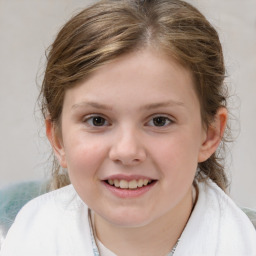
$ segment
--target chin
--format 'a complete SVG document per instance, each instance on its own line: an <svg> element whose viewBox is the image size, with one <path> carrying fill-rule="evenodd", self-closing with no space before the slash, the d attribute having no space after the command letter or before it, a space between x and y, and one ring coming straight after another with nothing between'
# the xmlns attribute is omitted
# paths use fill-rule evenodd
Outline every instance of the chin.
<svg viewBox="0 0 256 256"><path fill-rule="evenodd" d="M153 220L152 216L147 216L144 211L144 213L138 212L137 214L134 209L133 210L129 210L122 212L124 211L117 213L119 212L115 212L110 216L102 216L105 220L113 225L123 228L134 228L146 226L148 224Z"/></svg>

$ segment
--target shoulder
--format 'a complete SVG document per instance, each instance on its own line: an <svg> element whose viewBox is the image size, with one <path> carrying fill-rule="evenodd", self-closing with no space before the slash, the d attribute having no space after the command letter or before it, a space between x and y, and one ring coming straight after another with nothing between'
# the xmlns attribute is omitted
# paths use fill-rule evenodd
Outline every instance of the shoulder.
<svg viewBox="0 0 256 256"><path fill-rule="evenodd" d="M31 223L38 220L50 223L53 219L59 215L62 215L64 211L66 215L67 214L71 214L74 210L78 210L83 204L76 193L76 192L72 185L70 185L60 189L52 191L37 197L33 199L24 205L19 212L16 217L14 224L17 225L17 223L23 223L25 226L27 222Z"/></svg>
<svg viewBox="0 0 256 256"><path fill-rule="evenodd" d="M241 228L244 227L248 229L253 231L252 233L255 234L256 232L252 223L248 217L229 196L212 181L208 180L204 183L199 183L200 190L201 194L204 193L204 195L207 199L208 200L215 202L213 203L218 205L218 208L214 208L219 211L221 215L221 218L224 223L222 224L228 225L232 223L232 225L232 226ZM234 223L231 222L236 222L236 225L233 225ZM239 225L242 224L244 225Z"/></svg>
<svg viewBox="0 0 256 256"><path fill-rule="evenodd" d="M56 250L57 251L63 250L66 254L73 249L71 241L76 238L77 242L77 251L79 248L79 239L87 237L89 240L88 208L79 197L72 185L69 185L60 189L47 193L32 200L25 205L18 214L13 225L10 229L4 242L2 255L55 255ZM80 225L84 225L85 228L82 232L79 228ZM80 219L82 215L84 219Z"/></svg>
<svg viewBox="0 0 256 256"><path fill-rule="evenodd" d="M199 187L199 192L204 199L208 201L208 205L209 209L206 213L206 217L211 217L211 219L216 218L212 223L216 223L218 230L218 237L216 238L218 241L218 251L225 253L229 250L236 252L240 251L244 253L249 253L245 255L252 255L256 254L256 232L253 225L247 216L235 203L226 193L215 184L212 180L209 179L204 182L198 183ZM255 254L250 254L253 252Z"/></svg>
<svg viewBox="0 0 256 256"><path fill-rule="evenodd" d="M71 185L53 191L40 196L34 199L29 202L21 209L16 218L13 226L18 226L26 228L31 227L36 227L39 229L43 230L47 227L51 226L51 230L58 228L58 224L62 221L66 222L71 220L75 220L75 216L77 216L81 210L84 210L86 213L87 207L82 201L77 194L73 186Z"/></svg>
<svg viewBox="0 0 256 256"><path fill-rule="evenodd" d="M72 185L69 185L62 188L49 192L38 197L28 202L20 211L17 216L15 221L19 221L20 218L36 216L33 214L37 213L40 216L45 211L49 211L52 213L56 212L56 213L64 211L68 213L78 209L85 205L80 199Z"/></svg>
<svg viewBox="0 0 256 256"><path fill-rule="evenodd" d="M203 182L197 182L199 192L197 201L189 220L182 234L180 242L177 249L177 255L233 255L231 256L246 255L251 256L256 255L256 232L252 224L248 218L244 213L233 201L230 197L226 194L211 180L206 180Z"/></svg>
<svg viewBox="0 0 256 256"><path fill-rule="evenodd" d="M253 225L248 217L229 196L212 181L208 180L204 186L206 187L207 194L214 198L219 205L219 210L222 214L223 221L228 225L229 224L233 221L235 221L237 225L235 226L240 228L244 227L248 229L249 231L252 230L254 235L256 232ZM242 224L244 225L239 225Z"/></svg>

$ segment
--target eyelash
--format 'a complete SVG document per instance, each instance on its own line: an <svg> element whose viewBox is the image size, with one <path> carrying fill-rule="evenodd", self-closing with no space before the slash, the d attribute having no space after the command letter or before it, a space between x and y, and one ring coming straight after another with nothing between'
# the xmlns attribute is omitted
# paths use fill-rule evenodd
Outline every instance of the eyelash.
<svg viewBox="0 0 256 256"><path fill-rule="evenodd" d="M83 122L88 124L88 126L93 127L101 127L110 126L111 124L106 118L100 115L89 115L91 116L87 116L83 121ZM152 117L151 118L146 124L147 126L156 127L167 127L173 123L174 121L168 117L167 117L163 115L156 115ZM157 125L156 124L157 121L163 122L163 124ZM97 126L96 122L99 121L98 125Z"/></svg>

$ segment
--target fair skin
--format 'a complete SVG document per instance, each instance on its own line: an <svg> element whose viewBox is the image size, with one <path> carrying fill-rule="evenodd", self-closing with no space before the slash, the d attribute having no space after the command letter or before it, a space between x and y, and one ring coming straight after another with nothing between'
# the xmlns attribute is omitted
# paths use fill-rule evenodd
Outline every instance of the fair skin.
<svg viewBox="0 0 256 256"><path fill-rule="evenodd" d="M191 72L169 57L153 49L146 49L122 56L95 71L87 80L67 91L65 95L61 120L61 137L56 132L56 127L48 119L46 122L47 134L62 167L67 168L72 184L81 198L95 213L95 223L97 235L103 244L118 255L166 255L176 243L189 218L193 206L192 201L192 184L198 163L207 160L217 148L225 128L227 113L225 108L221 108L216 115L214 122L208 129L204 129L201 118L199 101L195 91Z"/></svg>

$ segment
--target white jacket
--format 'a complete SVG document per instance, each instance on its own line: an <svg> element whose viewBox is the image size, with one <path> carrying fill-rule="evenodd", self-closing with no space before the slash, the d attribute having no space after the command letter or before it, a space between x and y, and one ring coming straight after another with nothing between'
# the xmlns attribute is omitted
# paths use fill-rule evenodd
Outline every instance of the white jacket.
<svg viewBox="0 0 256 256"><path fill-rule="evenodd" d="M41 196L31 201L21 210L9 232L5 241L0 256L93 256L97 255L97 250L93 251L91 231L88 218L88 208L82 201L77 194L72 185L68 186ZM178 245L174 254L176 256L211 256L215 255L220 256L256 256L256 232L253 226L247 217L223 191L214 183L210 179L206 182L198 183L199 191L199 195L198 200L191 216L182 234Z"/></svg>

